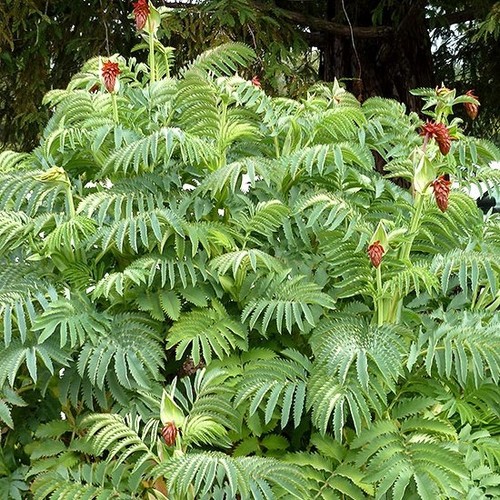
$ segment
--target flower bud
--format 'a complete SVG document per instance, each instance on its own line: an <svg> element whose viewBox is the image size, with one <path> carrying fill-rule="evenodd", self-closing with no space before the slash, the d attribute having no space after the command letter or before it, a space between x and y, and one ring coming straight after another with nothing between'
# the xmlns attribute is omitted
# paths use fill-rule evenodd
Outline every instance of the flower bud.
<svg viewBox="0 0 500 500"><path fill-rule="evenodd" d="M148 0L139 0L133 4L133 14L135 19L136 27L138 31L142 30L146 24L150 11Z"/></svg>
<svg viewBox="0 0 500 500"><path fill-rule="evenodd" d="M60 183L65 184L69 183L68 178L66 171L62 168L57 166L53 166L47 170L35 176L36 179L42 182L49 183Z"/></svg>
<svg viewBox="0 0 500 500"><path fill-rule="evenodd" d="M118 91L119 86L119 82L117 77L121 72L118 63L110 61L106 61L102 66L101 71L101 77L105 87L108 92L113 93Z"/></svg>
<svg viewBox="0 0 500 500"><path fill-rule="evenodd" d="M480 102L476 103L465 102L464 105L465 110L468 116L473 120L477 117L478 111L479 103ZM479 98L475 95L473 90L468 90L465 95L472 98L477 100Z"/></svg>
<svg viewBox="0 0 500 500"><path fill-rule="evenodd" d="M448 129L443 123L427 121L422 127L420 135L429 138L434 138L439 146L440 152L444 155L448 154L451 147L451 142L452 138Z"/></svg>
<svg viewBox="0 0 500 500"><path fill-rule="evenodd" d="M432 185L434 190L434 194L438 208L443 212L447 210L449 198L449 195L452 183L443 175L440 175L437 179L433 181Z"/></svg>
<svg viewBox="0 0 500 500"><path fill-rule="evenodd" d="M261 84L259 79L258 76L255 75L252 79L251 82L255 87L260 88L261 88Z"/></svg>
<svg viewBox="0 0 500 500"><path fill-rule="evenodd" d="M174 422L169 422L161 429L161 434L164 439L167 446L171 447L175 444L178 432L178 430Z"/></svg>
<svg viewBox="0 0 500 500"><path fill-rule="evenodd" d="M385 252L384 247L379 243L381 242L377 240L370 245L369 246L367 251L371 262L374 267L377 268L380 266L383 256Z"/></svg>

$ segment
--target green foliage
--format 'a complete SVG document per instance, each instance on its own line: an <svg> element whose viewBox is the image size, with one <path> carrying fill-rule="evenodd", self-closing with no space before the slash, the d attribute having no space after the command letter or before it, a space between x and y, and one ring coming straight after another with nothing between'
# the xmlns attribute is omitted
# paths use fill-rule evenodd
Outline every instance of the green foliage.
<svg viewBox="0 0 500 500"><path fill-rule="evenodd" d="M0 418L4 424L0 451L0 492L10 498L276 499L281 498L493 498L498 495L500 370L499 218L483 215L462 191L477 175L486 178L499 151L487 143L465 138L453 122L457 137L445 157L432 138L423 146L418 117L392 101L374 98L361 105L338 84L313 86L303 100L272 98L237 73L252 62L253 51L243 44L229 43L202 55L173 77L167 50L156 39L155 81L146 65L116 56L121 72L118 93L91 90L99 80L99 60L90 60L65 90L53 90L46 98L53 112L39 146L30 154L0 154L0 333ZM430 182L445 172L455 181L446 213L437 208ZM366 251L377 242L384 245L381 265L375 268ZM386 176L374 171L374 150L386 161ZM405 191L387 179L396 176L409 180L415 189Z"/></svg>
<svg viewBox="0 0 500 500"><path fill-rule="evenodd" d="M307 493L301 480L298 468L292 465L269 458L251 457L232 458L226 455L211 453L189 454L171 461L167 464L158 466L153 472L154 476L168 477L167 486L174 498L182 498L187 490L195 498L221 498L233 498L239 495L244 498L274 498L273 488L279 492L288 494L292 498L303 498Z"/></svg>
<svg viewBox="0 0 500 500"><path fill-rule="evenodd" d="M383 420L373 425L352 442L352 448L359 451L356 457L356 463L359 467L367 463L365 481L379 483L376 492L378 498L390 490L393 498L403 499L410 484L415 485L420 499L430 499L442 495L446 498L451 498L462 492L461 479L466 478L466 468L461 462L462 457L453 449L452 442L456 431L451 425L435 418L410 417L398 423L388 420Z"/></svg>

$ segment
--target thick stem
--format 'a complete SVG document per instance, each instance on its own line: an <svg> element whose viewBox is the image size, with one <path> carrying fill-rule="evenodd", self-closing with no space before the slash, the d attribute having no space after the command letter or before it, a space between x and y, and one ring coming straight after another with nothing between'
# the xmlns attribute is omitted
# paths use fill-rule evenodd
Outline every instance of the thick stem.
<svg viewBox="0 0 500 500"><path fill-rule="evenodd" d="M399 256L401 260L407 260L410 254L412 245L421 221L420 221L422 214L424 200L424 196L417 191L415 194L415 210L412 217L409 230L409 237L408 241L403 244L401 248Z"/></svg>
<svg viewBox="0 0 500 500"><path fill-rule="evenodd" d="M155 41L154 36L151 32L149 35L149 55L150 77L150 82L154 82L156 81L155 60Z"/></svg>
<svg viewBox="0 0 500 500"><path fill-rule="evenodd" d="M381 264L376 269L377 293L376 307L377 309L377 325L379 326L383 325L384 321L385 311L383 295L382 290L382 285Z"/></svg>
<svg viewBox="0 0 500 500"><path fill-rule="evenodd" d="M166 71L165 76L166 78L170 78L170 67L168 57L166 52L164 52L164 58Z"/></svg>
<svg viewBox="0 0 500 500"><path fill-rule="evenodd" d="M119 122L118 109L116 95L117 94L113 93L111 95L113 111L113 118L116 124L117 123Z"/></svg>
<svg viewBox="0 0 500 500"><path fill-rule="evenodd" d="M405 261L409 260L412 246L415 237L421 221L422 211L423 211L424 197L421 193L417 192L415 194L415 209L410 224L408 239L401 247L399 255L400 260ZM388 305L387 316L387 321L394 323L398 321L400 317L402 304L402 297L395 294Z"/></svg>
<svg viewBox="0 0 500 500"><path fill-rule="evenodd" d="M75 217L76 213L73 197L71 185L68 179L67 181L66 194L67 205L69 218L71 219Z"/></svg>

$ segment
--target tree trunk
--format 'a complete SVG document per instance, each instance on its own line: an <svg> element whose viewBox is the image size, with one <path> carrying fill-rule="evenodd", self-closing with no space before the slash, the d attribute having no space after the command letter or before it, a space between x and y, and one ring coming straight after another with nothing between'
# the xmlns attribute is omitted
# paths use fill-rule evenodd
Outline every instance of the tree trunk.
<svg viewBox="0 0 500 500"><path fill-rule="evenodd" d="M409 93L412 88L435 86L430 40L425 17L425 2L418 0L402 0L397 12L385 10L382 15L382 23L392 28L392 33L378 37L369 37L353 32L351 36L322 33L320 75L324 81L331 81L335 78L344 80L348 89L361 100L376 95L396 99L406 104L412 110L420 110L419 100ZM364 0L360 2L351 2L339 0L329 0L327 4L326 17L331 21L358 27L372 25L372 13L380 0ZM347 20L344 10L345 5L349 20Z"/></svg>

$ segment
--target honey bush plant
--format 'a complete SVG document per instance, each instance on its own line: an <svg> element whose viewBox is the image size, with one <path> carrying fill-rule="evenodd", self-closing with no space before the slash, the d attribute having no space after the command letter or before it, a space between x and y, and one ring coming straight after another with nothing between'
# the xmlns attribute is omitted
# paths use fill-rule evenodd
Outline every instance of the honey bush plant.
<svg viewBox="0 0 500 500"><path fill-rule="evenodd" d="M488 166L500 153L491 143L464 136L452 107L477 104L474 98L446 89L420 89L430 121L425 123L396 102L373 97L362 104L338 85L314 85L302 101L268 97L256 84L240 76L253 58L252 49L232 42L204 53L176 75L170 74L171 51L154 38L156 10L141 11L146 22L139 27L149 50L148 65L121 56L90 60L65 90L54 90L45 97L53 112L38 147L29 154L6 151L0 154L0 214L1 288L0 417L2 421L0 494L2 498L314 499L496 498L500 495L499 389L500 365L499 277L500 225L497 214L483 215L464 191L473 183L500 182L498 172ZM375 170L375 154L384 161L384 175ZM391 178L406 179L412 188L401 189Z"/></svg>

